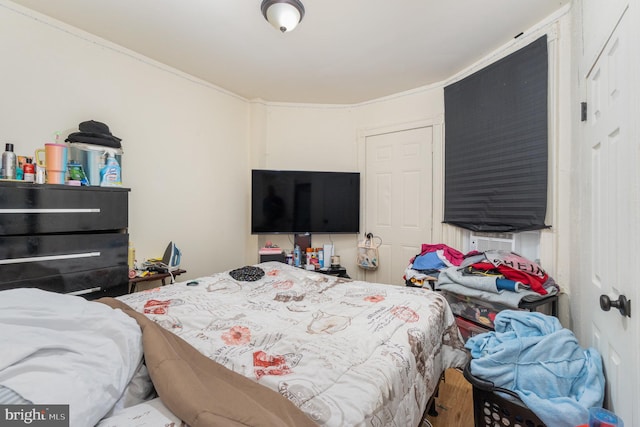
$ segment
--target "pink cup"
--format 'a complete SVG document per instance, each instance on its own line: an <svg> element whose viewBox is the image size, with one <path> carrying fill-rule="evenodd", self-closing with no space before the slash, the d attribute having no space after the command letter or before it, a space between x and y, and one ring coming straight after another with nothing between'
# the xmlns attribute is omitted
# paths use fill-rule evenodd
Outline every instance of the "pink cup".
<svg viewBox="0 0 640 427"><path fill-rule="evenodd" d="M45 146L45 164L47 176L47 183L54 184L64 184L65 180L67 161L67 156L68 150L66 144L47 143Z"/></svg>

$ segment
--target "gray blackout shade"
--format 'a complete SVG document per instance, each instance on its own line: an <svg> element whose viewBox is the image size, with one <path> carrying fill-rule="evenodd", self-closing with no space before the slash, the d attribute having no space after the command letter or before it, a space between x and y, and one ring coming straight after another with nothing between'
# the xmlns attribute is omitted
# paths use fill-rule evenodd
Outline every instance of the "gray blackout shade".
<svg viewBox="0 0 640 427"><path fill-rule="evenodd" d="M543 36L525 47L473 74L445 88L445 195L444 222L474 231L493 232L513 232L549 228L544 222L547 200L548 130L547 108L548 72L547 37Z"/></svg>

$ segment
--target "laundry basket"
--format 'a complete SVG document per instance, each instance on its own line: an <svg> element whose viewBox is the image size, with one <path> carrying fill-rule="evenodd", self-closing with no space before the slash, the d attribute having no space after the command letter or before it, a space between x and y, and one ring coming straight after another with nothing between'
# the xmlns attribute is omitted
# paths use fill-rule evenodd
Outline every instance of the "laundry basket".
<svg viewBox="0 0 640 427"><path fill-rule="evenodd" d="M521 401L516 393L510 390L494 386L491 382L473 376L470 371L470 363L468 363L463 370L463 376L473 385L474 423L474 427L546 427L544 423Z"/></svg>

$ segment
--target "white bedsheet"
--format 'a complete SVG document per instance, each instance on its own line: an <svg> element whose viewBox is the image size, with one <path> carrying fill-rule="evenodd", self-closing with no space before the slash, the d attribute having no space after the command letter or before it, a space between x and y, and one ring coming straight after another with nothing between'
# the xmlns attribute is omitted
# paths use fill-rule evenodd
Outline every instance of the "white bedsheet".
<svg viewBox="0 0 640 427"><path fill-rule="evenodd" d="M16 289L0 292L0 340L2 347L0 354L0 384L13 390L35 404L70 404L70 426L84 427L95 425L118 401L137 368L142 357L141 333L136 321L120 311L99 303L87 301L80 297L58 294L35 289Z"/></svg>
<svg viewBox="0 0 640 427"><path fill-rule="evenodd" d="M293 402L319 425L334 426L417 426L429 397L436 388L443 370L450 367L463 367L468 357L449 306L440 294L422 289L353 281L301 270L277 262L258 264L267 274L256 282L236 281L226 272L198 279L197 286L187 286L185 282L119 297L124 302L180 336L210 358L241 374L279 392Z"/></svg>

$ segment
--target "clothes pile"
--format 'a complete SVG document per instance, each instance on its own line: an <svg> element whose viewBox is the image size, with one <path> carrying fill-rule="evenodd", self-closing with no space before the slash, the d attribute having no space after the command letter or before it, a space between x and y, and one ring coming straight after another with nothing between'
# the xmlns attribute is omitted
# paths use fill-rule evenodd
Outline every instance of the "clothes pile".
<svg viewBox="0 0 640 427"><path fill-rule="evenodd" d="M403 277L407 286L416 287L423 287L427 285L433 289L435 283L441 271L449 267L459 266L465 255L459 251L444 244L422 244L420 253L411 259Z"/></svg>
<svg viewBox="0 0 640 427"><path fill-rule="evenodd" d="M571 331L562 327L557 318L540 313L517 310L503 310L495 317L495 331L480 334L469 338L465 345L471 354L470 370L473 376L492 382L494 386L514 391L526 406L538 416L546 425L558 427L571 427L586 423L589 417L589 408L603 406L605 382L601 356L595 348L582 349Z"/></svg>
<svg viewBox="0 0 640 427"><path fill-rule="evenodd" d="M119 149L122 147L121 142L122 140L111 133L109 127L105 124L101 122L92 120L79 123L79 132L70 133L64 142L92 144Z"/></svg>
<svg viewBox="0 0 640 427"><path fill-rule="evenodd" d="M493 250L482 252L473 251L465 254L444 244L423 244L421 253L413 258L405 271L404 279L407 286L423 286L428 283L434 290L445 290L456 294L478 298L490 302L499 303L511 308L518 308L521 302L531 302L559 293L559 285L536 263L516 253L508 251Z"/></svg>

